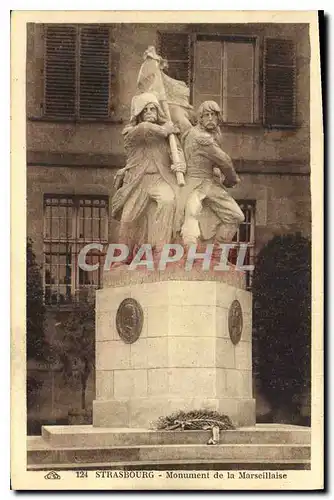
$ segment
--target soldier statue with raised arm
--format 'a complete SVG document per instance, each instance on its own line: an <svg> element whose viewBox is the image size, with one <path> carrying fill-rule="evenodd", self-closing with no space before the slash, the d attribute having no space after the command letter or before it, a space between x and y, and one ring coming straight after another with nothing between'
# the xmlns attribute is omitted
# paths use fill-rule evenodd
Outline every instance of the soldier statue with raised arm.
<svg viewBox="0 0 334 500"><path fill-rule="evenodd" d="M216 101L205 101L198 108L198 124L187 131L183 136L182 142L187 166L186 185L182 194L185 206L184 222L182 228L182 234L183 242L187 245L195 243L201 240L210 240L224 243L232 240L240 223L244 221L244 216L239 206L225 188L230 188L241 182L234 169L231 159L222 149L222 135L219 127L221 119L221 111Z"/></svg>

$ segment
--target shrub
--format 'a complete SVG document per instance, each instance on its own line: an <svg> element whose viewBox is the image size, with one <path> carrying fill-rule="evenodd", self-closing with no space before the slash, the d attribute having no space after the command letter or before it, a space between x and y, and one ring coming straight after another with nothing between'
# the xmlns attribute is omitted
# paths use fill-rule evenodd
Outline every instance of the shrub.
<svg viewBox="0 0 334 500"><path fill-rule="evenodd" d="M253 324L254 370L264 394L274 409L285 405L292 408L293 400L306 393L310 394L311 346L311 249L310 242L297 233L293 235L279 236L274 237L261 251L258 255L253 278Z"/></svg>
<svg viewBox="0 0 334 500"><path fill-rule="evenodd" d="M27 311L26 324L27 330L26 334L27 358L39 360L45 358L47 344L45 340L44 326L45 314L45 309L43 301L43 287L40 267L37 263L35 254L33 251L32 240L28 237L26 251L26 267L27 271L26 288L26 301Z"/></svg>
<svg viewBox="0 0 334 500"><path fill-rule="evenodd" d="M54 358L62 364L65 379L69 381L79 376L81 387L81 409L86 410L86 391L88 378L95 366L95 309L94 304L86 298L82 298L76 307L70 314L67 319L63 324L64 335L62 339L54 341L52 348Z"/></svg>

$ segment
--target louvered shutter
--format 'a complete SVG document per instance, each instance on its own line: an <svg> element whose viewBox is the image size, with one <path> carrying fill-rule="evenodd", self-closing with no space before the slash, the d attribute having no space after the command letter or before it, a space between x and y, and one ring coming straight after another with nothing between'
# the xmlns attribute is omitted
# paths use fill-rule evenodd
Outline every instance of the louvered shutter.
<svg viewBox="0 0 334 500"><path fill-rule="evenodd" d="M278 127L291 126L295 125L296 101L296 79L295 56L295 45L292 40L271 38L265 38L264 57L264 111L263 113L265 125Z"/></svg>
<svg viewBox="0 0 334 500"><path fill-rule="evenodd" d="M165 72L171 77L184 82L189 86L191 86L191 69L190 36L186 33L158 32L158 53L164 58L168 60L168 70Z"/></svg>
<svg viewBox="0 0 334 500"><path fill-rule="evenodd" d="M71 118L75 116L76 102L76 33L77 31L75 26L54 25L47 25L45 33L45 72L44 113L46 117L67 118Z"/></svg>
<svg viewBox="0 0 334 500"><path fill-rule="evenodd" d="M110 73L109 69L110 61L110 31L109 27L97 26L80 27L80 56L79 79L79 118L108 118L109 114L109 103Z"/></svg>

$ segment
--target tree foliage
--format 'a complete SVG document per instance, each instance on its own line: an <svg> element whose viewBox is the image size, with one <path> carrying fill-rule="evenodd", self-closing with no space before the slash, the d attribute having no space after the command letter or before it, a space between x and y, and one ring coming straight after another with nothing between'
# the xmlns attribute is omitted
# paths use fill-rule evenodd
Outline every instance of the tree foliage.
<svg viewBox="0 0 334 500"><path fill-rule="evenodd" d="M46 345L44 327L45 313L45 309L43 301L43 289L41 271L40 267L36 261L36 257L33 248L32 240L30 238L27 240L26 255L26 268L27 272L26 287L26 296L27 316L26 320L27 334L27 358L39 360L44 358Z"/></svg>
<svg viewBox="0 0 334 500"><path fill-rule="evenodd" d="M255 372L260 382L261 388L274 409L284 405L291 405L296 398L306 393L310 393L311 347L311 246L308 240L298 233L293 235L276 236L264 247L258 255L254 273L253 286L253 300L254 304L253 321L254 354Z"/></svg>
<svg viewBox="0 0 334 500"><path fill-rule="evenodd" d="M69 315L63 325L64 334L63 338L54 342L53 347L53 351L54 355L62 365L65 378L69 380L79 377L81 388L81 409L86 410L86 393L88 378L95 366L95 309L94 304L86 298L82 298L75 309Z"/></svg>

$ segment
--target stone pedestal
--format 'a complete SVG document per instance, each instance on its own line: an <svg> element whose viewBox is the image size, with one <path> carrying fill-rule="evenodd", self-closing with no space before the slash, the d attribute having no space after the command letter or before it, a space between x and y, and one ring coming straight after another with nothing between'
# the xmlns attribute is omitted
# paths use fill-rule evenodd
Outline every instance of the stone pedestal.
<svg viewBox="0 0 334 500"><path fill-rule="evenodd" d="M146 428L161 416L166 416L175 411L207 408L217 410L228 415L236 426L255 425L255 401L252 396L251 293L224 282L197 280L193 281L179 280L154 281L113 286L106 280L103 289L97 292L96 314L96 399L93 404L93 427L119 427ZM133 297L140 305L143 312L143 324L139 338L133 343L126 343L120 338L116 325L116 315L121 301ZM239 301L242 309L243 324L240 341L235 345L231 341L229 330L229 310L234 300Z"/></svg>

